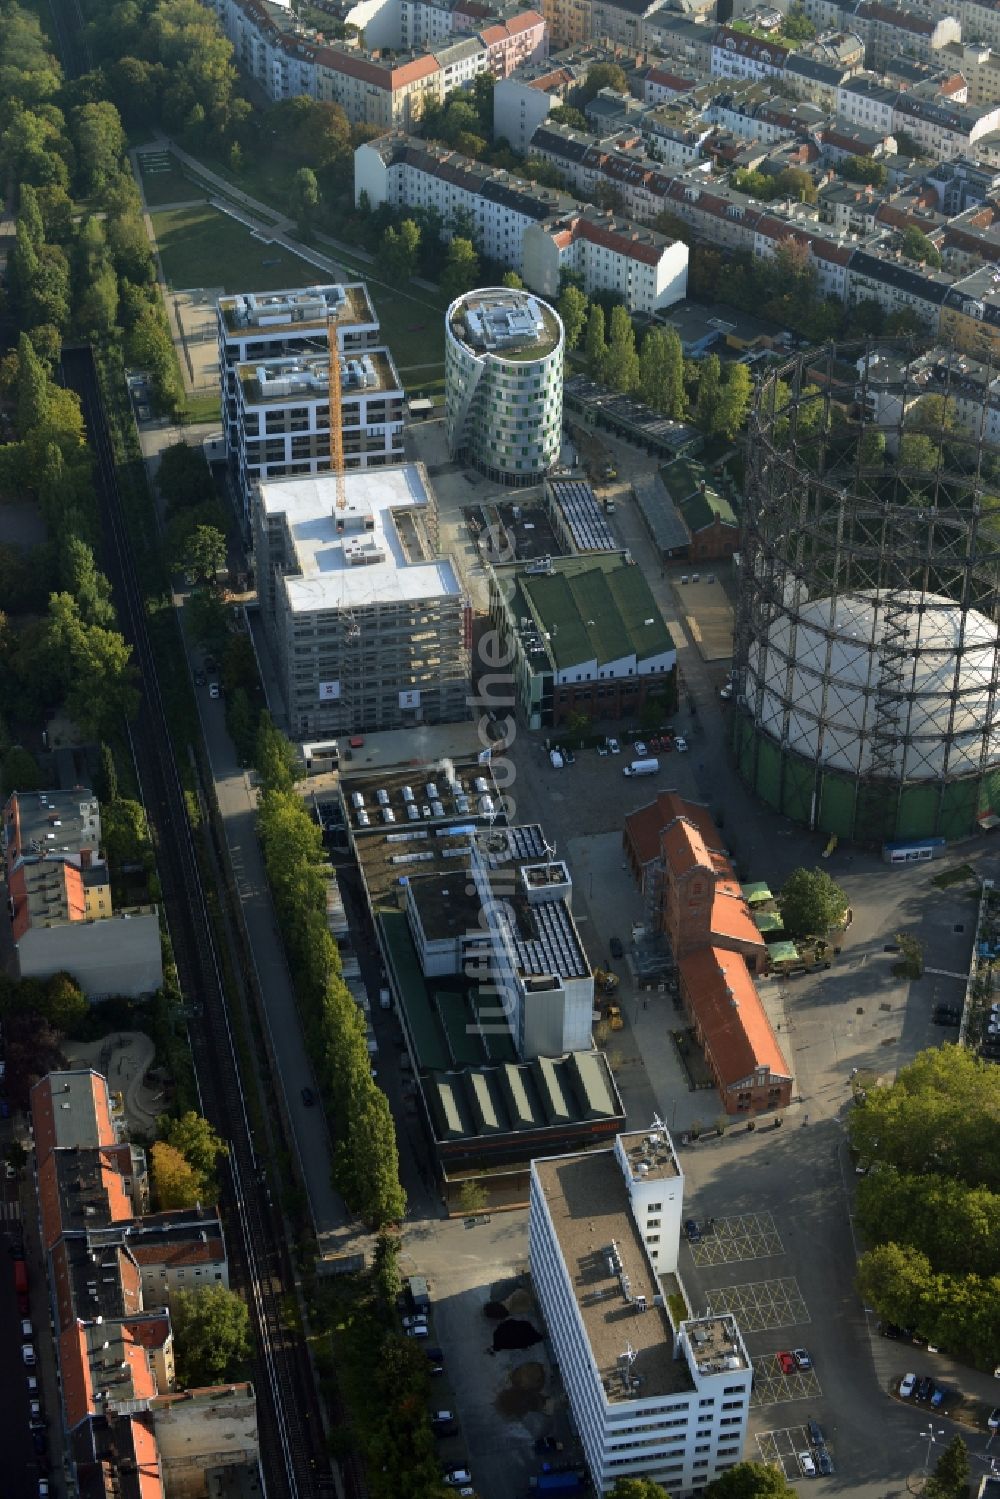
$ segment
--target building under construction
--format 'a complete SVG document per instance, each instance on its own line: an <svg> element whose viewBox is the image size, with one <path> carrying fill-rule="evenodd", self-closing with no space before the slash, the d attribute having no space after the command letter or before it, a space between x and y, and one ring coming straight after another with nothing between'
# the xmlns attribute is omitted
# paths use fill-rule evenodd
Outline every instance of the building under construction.
<svg viewBox="0 0 1000 1499"><path fill-rule="evenodd" d="M916 348L885 341L796 356L771 374L757 391L750 422L739 605L734 655L735 749L741 776L769 805L808 826L862 842L933 837L958 838L992 822L1000 806L1000 733L998 729L1000 585L1000 510L990 482L986 414L979 426L954 422L948 363L932 383Z"/></svg>
<svg viewBox="0 0 1000 1499"><path fill-rule="evenodd" d="M453 564L439 553L436 505L423 465L407 464L359 472L267 481L254 488L254 539L260 608L274 651L292 735L334 735L403 727L422 722L449 722L467 717L472 611Z"/></svg>

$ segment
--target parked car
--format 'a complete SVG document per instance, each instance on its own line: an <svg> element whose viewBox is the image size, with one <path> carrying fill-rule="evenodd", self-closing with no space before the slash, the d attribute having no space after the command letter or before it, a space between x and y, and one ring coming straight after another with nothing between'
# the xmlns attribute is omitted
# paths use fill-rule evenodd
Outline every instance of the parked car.
<svg viewBox="0 0 1000 1499"><path fill-rule="evenodd" d="M613 737L609 737L606 742L609 753L614 754L620 753L620 745L618 739Z"/></svg>
<svg viewBox="0 0 1000 1499"><path fill-rule="evenodd" d="M910 1398L913 1394L917 1384L917 1375L914 1373L907 1373L900 1382L899 1389L900 1398L906 1399Z"/></svg>
<svg viewBox="0 0 1000 1499"><path fill-rule="evenodd" d="M212 700L220 698L220 688L218 682L213 681L209 685L209 695Z"/></svg>
<svg viewBox="0 0 1000 1499"><path fill-rule="evenodd" d="M933 1388L930 1400L931 1405L936 1409L942 1407L946 1400L949 1398L950 1392L946 1387L935 1384Z"/></svg>
<svg viewBox="0 0 1000 1499"><path fill-rule="evenodd" d="M918 1381L915 1391L915 1399L920 1402L928 1401L934 1389L933 1380L928 1376L923 1376Z"/></svg>
<svg viewBox="0 0 1000 1499"><path fill-rule="evenodd" d="M456 1418L453 1412L449 1410L438 1410L431 1413L431 1418L432 1422L453 1422Z"/></svg>
<svg viewBox="0 0 1000 1499"><path fill-rule="evenodd" d="M812 1363L811 1358L808 1352L805 1348L797 1348L792 1350L796 1366L800 1370L808 1370L812 1368Z"/></svg>
<svg viewBox="0 0 1000 1499"><path fill-rule="evenodd" d="M444 1482L448 1485L454 1487L459 1487L471 1483L471 1474L468 1469L456 1468L445 1473L444 1478Z"/></svg>
<svg viewBox="0 0 1000 1499"><path fill-rule="evenodd" d="M429 1335L429 1329L425 1321L406 1328L406 1336L412 1338L427 1338Z"/></svg>
<svg viewBox="0 0 1000 1499"><path fill-rule="evenodd" d="M562 753L563 759L566 766L571 766L575 764L575 760L576 758L574 752L568 748L563 748Z"/></svg>
<svg viewBox="0 0 1000 1499"><path fill-rule="evenodd" d="M564 759L562 753L557 749L553 748L549 752L550 763L553 769L560 770L564 767Z"/></svg>
<svg viewBox="0 0 1000 1499"><path fill-rule="evenodd" d="M818 1448L824 1446L824 1435L821 1428L818 1423L814 1418L810 1418L807 1422L807 1428L809 1439L813 1446Z"/></svg>
<svg viewBox="0 0 1000 1499"><path fill-rule="evenodd" d="M32 1344L26 1342L22 1344L22 1357L25 1364L30 1367L35 1365L36 1361L35 1351Z"/></svg>
<svg viewBox="0 0 1000 1499"><path fill-rule="evenodd" d="M702 1236L700 1228L696 1220L692 1219L687 1219L684 1225L685 1235L690 1243L696 1243L700 1241Z"/></svg>
<svg viewBox="0 0 1000 1499"><path fill-rule="evenodd" d="M790 1375L796 1372L796 1364L795 1359L791 1352L786 1350L782 1350L777 1353L776 1357L782 1372L786 1375Z"/></svg>
<svg viewBox="0 0 1000 1499"><path fill-rule="evenodd" d="M402 1322L404 1329L408 1329L418 1326L426 1326L428 1322L428 1318L426 1313L423 1312L412 1315L403 1317Z"/></svg>
<svg viewBox="0 0 1000 1499"><path fill-rule="evenodd" d="M612 958L619 960L623 957L624 953L623 945L620 939L616 936L612 936L609 943L610 950Z"/></svg>
<svg viewBox="0 0 1000 1499"><path fill-rule="evenodd" d="M932 1020L934 1024L942 1026L959 1026L961 1021L961 1012L956 1006L948 1005L938 1005L933 1009Z"/></svg>
<svg viewBox="0 0 1000 1499"><path fill-rule="evenodd" d="M798 1460L804 1476L809 1477L816 1477L816 1465L812 1455L809 1451L803 1451L798 1454Z"/></svg>
<svg viewBox="0 0 1000 1499"><path fill-rule="evenodd" d="M646 744L644 742L636 741L633 747L635 756L638 758L642 758L646 756L647 750Z"/></svg>
<svg viewBox="0 0 1000 1499"><path fill-rule="evenodd" d="M685 738L681 736L676 736L673 742L673 747L677 752L684 753L689 749Z"/></svg>
<svg viewBox="0 0 1000 1499"><path fill-rule="evenodd" d="M733 692L732 684L725 684L720 690L719 696L721 700L726 701L732 700Z"/></svg>
<svg viewBox="0 0 1000 1499"><path fill-rule="evenodd" d="M828 1476L832 1474L833 1470L833 1464L829 1453L825 1447L818 1450L816 1455L816 1459L819 1472L822 1476Z"/></svg>
<svg viewBox="0 0 1000 1499"><path fill-rule="evenodd" d="M312 1089L308 1086L301 1088L301 1096L303 1104L307 1106L313 1106L315 1102L315 1096Z"/></svg>
<svg viewBox="0 0 1000 1499"><path fill-rule="evenodd" d="M987 1425L989 1430L994 1432L1000 1429L1000 1407L996 1407L990 1413L987 1419Z"/></svg>

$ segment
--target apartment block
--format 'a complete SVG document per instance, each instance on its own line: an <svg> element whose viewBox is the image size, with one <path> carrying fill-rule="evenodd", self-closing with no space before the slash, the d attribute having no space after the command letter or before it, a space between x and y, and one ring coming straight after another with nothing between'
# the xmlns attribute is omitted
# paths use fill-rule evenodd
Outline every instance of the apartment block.
<svg viewBox="0 0 1000 1499"><path fill-rule="evenodd" d="M236 366L236 471L245 514L249 514L252 485L263 480L311 475L330 470L329 353L261 360ZM350 470L377 467L402 460L403 453L404 392L389 349L382 347L339 358L341 387L340 418L345 467Z"/></svg>
<svg viewBox="0 0 1000 1499"><path fill-rule="evenodd" d="M261 482L253 494L253 528L260 607L273 649L292 734L329 736L463 719L467 714L471 617L467 597L451 561L439 553L436 502L423 465L407 464L347 473L340 481L331 475Z"/></svg>
<svg viewBox="0 0 1000 1499"><path fill-rule="evenodd" d="M437 208L446 224L460 211L472 216L476 246L491 258L519 271L530 289L550 298L558 295L559 272L564 266L582 274L587 292L604 289L618 292L632 311L650 313L683 297L686 291L687 247L617 214L581 205L568 194L556 192L484 165L451 150L394 133L357 147L355 154L355 199L364 194L373 205Z"/></svg>
<svg viewBox="0 0 1000 1499"><path fill-rule="evenodd" d="M618 1135L614 1148L532 1162L528 1245L533 1285L554 1350L592 1482L599 1494L612 1488L618 1479L641 1475L680 1493L701 1488L740 1460L746 1431L752 1375L751 1363L734 1317L678 1317L667 1303L662 1276L675 1275L683 1205L683 1176L668 1133L657 1122L650 1131Z"/></svg>
<svg viewBox="0 0 1000 1499"><path fill-rule="evenodd" d="M515 75L497 81L493 95L493 123L495 139L507 139L518 154L526 155L534 132L552 110L560 104L576 80L576 70L553 63L544 62L520 67Z"/></svg>
<svg viewBox="0 0 1000 1499"><path fill-rule="evenodd" d="M203 1411L241 1391L244 1412L254 1415L252 1426L243 1421L240 1442L213 1433L209 1419L187 1429L183 1459L159 1446L156 1416L158 1402L173 1400L176 1386L170 1299L175 1292L228 1282L228 1266L219 1212L207 1207L150 1214L146 1153L127 1140L123 1116L116 1111L105 1076L83 1067L49 1074L32 1088L31 1109L40 1232L52 1314L62 1405L62 1426L74 1492L86 1495L128 1490L140 1462L146 1499L180 1495L203 1496L218 1469L240 1465L248 1485L259 1481L253 1391L249 1385L199 1392ZM232 1428L242 1425L233 1409Z"/></svg>
<svg viewBox="0 0 1000 1499"><path fill-rule="evenodd" d="M965 42L951 42L942 50L941 60L953 66L960 71L968 86L968 102L975 106L991 105L1000 102L1000 52L982 44Z"/></svg>
<svg viewBox="0 0 1000 1499"><path fill-rule="evenodd" d="M3 844L11 925L19 976L45 978L69 971L91 1001L117 993L136 998L156 992L163 979L158 909L153 905L133 906L114 911L109 869L100 848L100 813L97 799L89 789L79 789L12 794L3 811Z"/></svg>
<svg viewBox="0 0 1000 1499"><path fill-rule="evenodd" d="M882 3L882 0L861 0L851 12L851 24L865 42L866 65L870 68L879 68L900 56L929 61L946 46L960 41L962 33L961 23L955 15L936 15L922 14L906 6Z"/></svg>
<svg viewBox="0 0 1000 1499"><path fill-rule="evenodd" d="M328 356L330 331L334 331L339 352L345 360L358 360L379 346L379 324L364 284L324 285L265 293L245 293L223 296L216 304L223 425L228 460L243 500L243 523L246 530L250 520L249 495L245 473L248 463L241 441L241 406L251 426L250 437L258 436L262 414L267 438L267 412L246 370L266 369L273 360L301 361L305 364ZM275 462L285 461L285 442L278 452L278 441L294 423L299 430L287 432L288 437L309 435L309 414L293 417L276 407L272 417ZM258 423L256 433L246 405L248 394Z"/></svg>
<svg viewBox="0 0 1000 1499"><path fill-rule="evenodd" d="M636 50L643 45L644 23L667 4L667 0L543 0L542 10L548 30L551 46L555 49L567 48L593 41Z"/></svg>

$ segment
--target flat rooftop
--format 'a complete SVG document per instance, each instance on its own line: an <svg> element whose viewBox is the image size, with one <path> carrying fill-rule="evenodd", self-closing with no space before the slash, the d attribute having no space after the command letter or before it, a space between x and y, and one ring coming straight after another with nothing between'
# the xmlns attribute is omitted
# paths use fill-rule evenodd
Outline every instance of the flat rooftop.
<svg viewBox="0 0 1000 1499"><path fill-rule="evenodd" d="M649 1180L676 1178L680 1172L669 1135L666 1131L644 1130L623 1134L619 1137L626 1154L633 1176Z"/></svg>
<svg viewBox="0 0 1000 1499"><path fill-rule="evenodd" d="M456 339L478 355L493 355L500 359L528 361L545 357L559 344L561 325L556 315L544 302L527 292L502 287L470 292L458 302L451 319L451 330Z"/></svg>
<svg viewBox="0 0 1000 1499"><path fill-rule="evenodd" d="M613 1402L688 1392L695 1387L685 1359L674 1359L674 1331L662 1301L662 1292L632 1217L625 1180L612 1150L534 1162L591 1349L609 1401ZM625 1356L629 1348L634 1356L630 1362ZM628 1365L627 1383L622 1371Z"/></svg>
<svg viewBox="0 0 1000 1499"><path fill-rule="evenodd" d="M11 796L5 807L4 835L8 861L18 852L25 858L61 853L78 854L81 848L96 849L98 845L99 807L97 798L89 788L79 787L69 791L18 792Z"/></svg>
<svg viewBox="0 0 1000 1499"><path fill-rule="evenodd" d="M461 597L462 589L450 560L434 554L426 536L420 544L420 511L434 502L423 464L409 464L352 472L342 476L346 506L338 511L338 479L330 474L270 481L260 484L258 502L265 518L283 516L298 569L282 578L292 613L311 613Z"/></svg>
<svg viewBox="0 0 1000 1499"><path fill-rule="evenodd" d="M262 293L234 294L220 298L216 305L228 332L252 337L256 332L265 336L322 331L331 320L336 326L377 323L365 284L332 284Z"/></svg>
<svg viewBox="0 0 1000 1499"><path fill-rule="evenodd" d="M322 353L240 362L235 371L245 406L284 405L297 401L329 401L329 356ZM347 400L388 391L402 393L402 386L388 349L383 347L341 357L342 399Z"/></svg>

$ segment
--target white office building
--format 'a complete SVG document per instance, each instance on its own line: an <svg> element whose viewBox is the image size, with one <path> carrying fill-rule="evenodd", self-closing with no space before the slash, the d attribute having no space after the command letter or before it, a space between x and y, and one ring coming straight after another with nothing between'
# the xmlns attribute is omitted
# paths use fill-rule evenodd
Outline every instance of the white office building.
<svg viewBox="0 0 1000 1499"><path fill-rule="evenodd" d="M450 722L467 718L471 633L471 609L452 563L439 552L436 504L423 465L409 464L350 473L261 482L253 491L254 538L259 602L274 652L292 735L336 735L405 727L424 722Z"/></svg>
<svg viewBox="0 0 1000 1499"><path fill-rule="evenodd" d="M335 329L339 353L355 357L377 347L380 327L363 283L341 285L332 284L264 293L233 294L221 297L216 304L222 415L227 454L234 476L240 477L239 397L241 383L237 372L241 366L260 366L269 360L287 358L314 358L328 354L330 326ZM240 482L244 502L243 523L248 529L250 522L249 493Z"/></svg>
<svg viewBox="0 0 1000 1499"><path fill-rule="evenodd" d="M245 510L249 511L251 486L260 480L313 475L330 469L329 353L293 355L236 366L236 469ZM385 466L403 460L404 391L388 348L379 348L339 358L341 383L341 429L346 470Z"/></svg>
<svg viewBox="0 0 1000 1499"><path fill-rule="evenodd" d="M507 288L486 288L466 293L451 304L446 315L446 426L451 455L472 463L493 480L513 487L538 483L558 459L561 445L564 341L562 322L554 310L534 295Z"/></svg>
<svg viewBox="0 0 1000 1499"><path fill-rule="evenodd" d="M533 1280L595 1489L609 1491L619 1478L639 1475L655 1480L675 1495L699 1489L741 1460L751 1392L752 1365L734 1318L728 1315L674 1321L661 1278L670 1274L675 1289L683 1200L683 1177L668 1133L660 1128L620 1135L613 1149L532 1161L530 1200L530 1261Z"/></svg>

